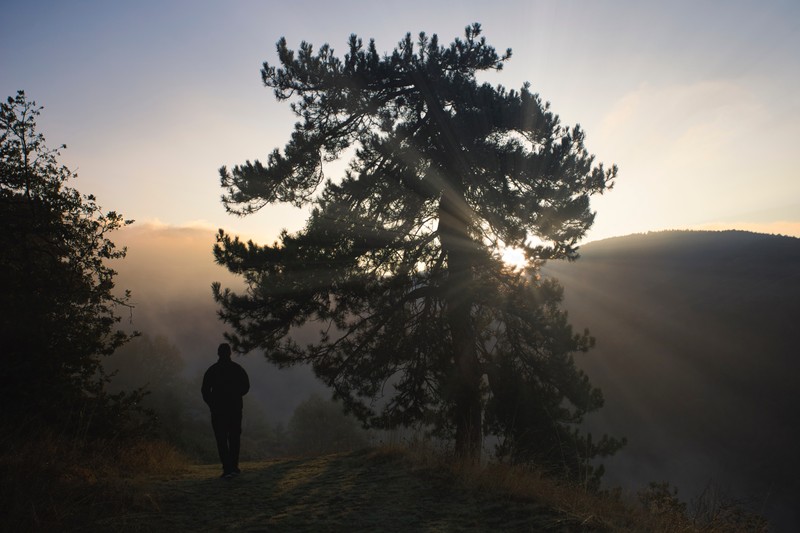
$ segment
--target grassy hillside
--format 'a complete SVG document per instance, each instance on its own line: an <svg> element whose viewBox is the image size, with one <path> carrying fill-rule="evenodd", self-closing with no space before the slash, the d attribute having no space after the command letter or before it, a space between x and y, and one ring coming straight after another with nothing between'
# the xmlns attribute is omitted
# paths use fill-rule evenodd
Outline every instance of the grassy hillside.
<svg viewBox="0 0 800 533"><path fill-rule="evenodd" d="M498 494L482 493L457 486L445 470L415 466L398 453L383 451L364 451L355 453L299 459L280 459L243 465L244 473L234 480L219 480L217 465L191 467L183 476L147 483L142 487L152 498L152 504L127 515L104 520L97 526L117 530L136 530L225 531L458 531L478 528L485 531L520 530L536 531L547 530L576 531L580 523L577 518L547 508L532 501L503 499Z"/></svg>
<svg viewBox="0 0 800 533"><path fill-rule="evenodd" d="M552 262L546 270L565 286L565 305L576 328L588 327L597 340L597 348L578 361L606 397L606 407L588 422L591 428L629 437L628 447L607 462L609 483L635 488L653 480L667 480L680 488L681 496L690 500L712 485L763 510L785 531L796 531L800 524L796 503L800 498L796 444L800 436L800 391L796 384L800 371L800 351L795 337L800 316L800 239L732 231L728 232L665 232L611 239L585 245L580 260L570 264Z"/></svg>
<svg viewBox="0 0 800 533"><path fill-rule="evenodd" d="M533 471L500 465L478 466L454 465L428 451L386 448L304 458L287 458L242 464L243 474L231 480L219 479L219 465L183 465L168 454L160 453L161 467L148 461L132 471L133 458L152 457L153 445L147 450L129 450L124 468L115 470L108 465L97 471L97 454L81 467L66 460L47 473L38 467L17 486L16 507L7 510L5 524L15 530L148 531L284 531L299 532L342 531L433 531L553 531L562 532L595 531L683 531L758 531L759 519L745 523L728 509L718 508L712 522L687 520L680 505L664 491L652 491L641 506L625 502L616 495L600 495L544 478ZM24 501L32 493L29 488L39 489L37 500Z"/></svg>

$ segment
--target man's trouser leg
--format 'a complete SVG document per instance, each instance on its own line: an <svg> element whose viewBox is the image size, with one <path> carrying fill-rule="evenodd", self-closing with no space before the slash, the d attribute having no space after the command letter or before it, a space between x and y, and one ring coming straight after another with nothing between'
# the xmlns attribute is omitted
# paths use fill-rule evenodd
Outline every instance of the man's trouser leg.
<svg viewBox="0 0 800 533"><path fill-rule="evenodd" d="M214 431L217 446L220 460L222 464L223 472L228 473L232 472L232 466L230 448L228 437L228 420L224 413L218 412L212 412L212 427Z"/></svg>
<svg viewBox="0 0 800 533"><path fill-rule="evenodd" d="M229 448L231 465L232 471L238 471L239 467L240 444L241 440L242 424L242 411L239 410L231 414L229 421Z"/></svg>

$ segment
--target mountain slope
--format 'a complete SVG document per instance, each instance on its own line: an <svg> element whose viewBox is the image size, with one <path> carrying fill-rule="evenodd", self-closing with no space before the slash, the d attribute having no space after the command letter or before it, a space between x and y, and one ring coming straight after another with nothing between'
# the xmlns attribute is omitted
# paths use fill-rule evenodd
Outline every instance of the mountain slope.
<svg viewBox="0 0 800 533"><path fill-rule="evenodd" d="M588 327L597 340L597 349L577 359L595 385L603 390L607 405L586 424L591 429L629 437L629 446L607 462L609 483L632 487L663 479L679 487L682 497L694 497L712 483L742 498L750 497L786 530L800 526L795 504L800 496L796 476L800 470L795 451L800 433L800 394L795 383L800 375L800 351L795 338L800 319L800 239L732 231L728 232L662 232L611 239L585 245L577 263L549 263L545 273L559 279L565 288L565 305L575 328Z"/></svg>

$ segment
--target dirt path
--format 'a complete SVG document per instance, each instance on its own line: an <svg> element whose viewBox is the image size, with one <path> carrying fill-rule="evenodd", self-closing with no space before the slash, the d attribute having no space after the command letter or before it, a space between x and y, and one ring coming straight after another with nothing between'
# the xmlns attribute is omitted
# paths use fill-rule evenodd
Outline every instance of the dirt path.
<svg viewBox="0 0 800 533"><path fill-rule="evenodd" d="M280 460L242 464L243 474L231 480L220 480L217 465L194 466L176 478L143 480L137 484L140 511L96 522L98 530L135 531L247 531L251 532L402 531L446 532L453 531L579 531L574 522L570 523L531 502L515 501L454 487L444 472L415 468L397 452L365 451L310 459Z"/></svg>

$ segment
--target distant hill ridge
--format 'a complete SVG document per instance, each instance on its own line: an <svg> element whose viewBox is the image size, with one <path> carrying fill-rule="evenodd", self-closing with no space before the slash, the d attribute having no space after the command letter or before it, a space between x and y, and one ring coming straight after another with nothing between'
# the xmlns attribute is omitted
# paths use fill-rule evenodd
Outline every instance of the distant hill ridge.
<svg viewBox="0 0 800 533"><path fill-rule="evenodd" d="M800 469L795 449L800 435L800 345L796 339L800 313L800 238L735 231L667 231L601 240L581 247L581 258L573 263L550 262L544 273L559 279L565 288L565 306L576 329L588 327L597 340L597 348L577 360L606 397L606 407L587 423L588 428L629 437L629 446L607 463L610 483L639 487L649 481L666 480L678 486L687 499L699 493L712 481L743 498L753 497L784 530L800 530L796 503L800 498L797 474Z"/></svg>
<svg viewBox="0 0 800 533"><path fill-rule="evenodd" d="M692 257L697 258L697 253L703 251L723 255L717 259L726 258L743 253L749 256L765 253L794 260L800 259L800 238L790 236L765 234L737 230L711 231L668 230L656 232L634 234L591 242L581 247L581 253L596 258L622 253L632 257L658 257L669 256L678 259Z"/></svg>

